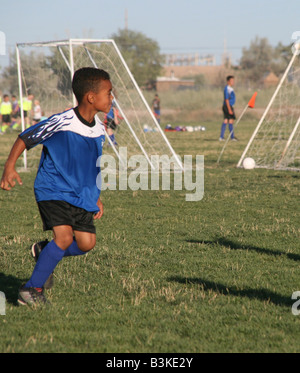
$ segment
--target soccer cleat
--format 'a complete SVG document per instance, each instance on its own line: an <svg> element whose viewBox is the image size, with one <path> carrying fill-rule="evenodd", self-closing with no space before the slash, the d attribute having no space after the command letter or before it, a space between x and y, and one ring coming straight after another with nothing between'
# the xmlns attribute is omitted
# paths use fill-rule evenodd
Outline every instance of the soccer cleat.
<svg viewBox="0 0 300 373"><path fill-rule="evenodd" d="M235 137L231 138L231 141L237 141L239 140Z"/></svg>
<svg viewBox="0 0 300 373"><path fill-rule="evenodd" d="M220 141L225 141L224 138L220 137L219 140Z"/></svg>
<svg viewBox="0 0 300 373"><path fill-rule="evenodd" d="M43 249L49 242L48 240L44 240L46 241L41 241L36 243L31 246L31 253L36 263L40 254ZM44 285L45 290L46 289L51 289L53 286L54 284L54 280L53 271L46 281Z"/></svg>
<svg viewBox="0 0 300 373"><path fill-rule="evenodd" d="M19 290L18 299L18 303L21 305L46 305L46 304L50 305L50 303L46 298L43 293L43 288L36 288L32 287L26 288L23 284Z"/></svg>

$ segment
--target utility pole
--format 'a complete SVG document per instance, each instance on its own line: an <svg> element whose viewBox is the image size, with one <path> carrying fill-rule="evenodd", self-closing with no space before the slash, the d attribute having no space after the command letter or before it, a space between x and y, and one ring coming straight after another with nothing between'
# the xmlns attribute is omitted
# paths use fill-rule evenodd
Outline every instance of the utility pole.
<svg viewBox="0 0 300 373"><path fill-rule="evenodd" d="M126 7L125 12L125 29L127 32L128 28L128 11Z"/></svg>

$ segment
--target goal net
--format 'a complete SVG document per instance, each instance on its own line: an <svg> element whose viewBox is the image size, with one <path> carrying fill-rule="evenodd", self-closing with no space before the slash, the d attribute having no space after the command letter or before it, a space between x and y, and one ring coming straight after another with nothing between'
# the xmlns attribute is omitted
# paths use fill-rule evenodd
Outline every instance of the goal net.
<svg viewBox="0 0 300 373"><path fill-rule="evenodd" d="M263 168L289 170L300 170L300 60L299 51L295 51L286 70L253 134L242 155L237 166L240 167L244 159L247 157L253 158L257 168Z"/></svg>
<svg viewBox="0 0 300 373"><path fill-rule="evenodd" d="M29 94L34 95L33 103L38 100L42 111L43 119L66 110L77 105L76 100L72 92L71 83L74 72L81 67L95 67L106 70L110 75L113 87L114 101L119 114L119 123L114 132L116 145L106 133L105 153L114 155L118 160L122 161L119 147L127 147L127 156L140 154L146 157L150 167L154 166L151 162L151 155L164 155L173 156L176 162L181 166L180 160L159 125L121 54L114 40L76 39L39 43L27 43L17 44L16 52L18 68L20 99L21 105ZM24 153L24 168L36 167L41 149ZM26 118L22 117L22 129L26 128ZM105 121L104 114L99 114L101 120Z"/></svg>

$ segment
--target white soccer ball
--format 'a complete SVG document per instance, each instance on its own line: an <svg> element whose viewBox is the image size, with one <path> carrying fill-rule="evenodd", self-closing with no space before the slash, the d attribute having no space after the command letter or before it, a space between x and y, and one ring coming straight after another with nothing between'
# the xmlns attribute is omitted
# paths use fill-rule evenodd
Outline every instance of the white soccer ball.
<svg viewBox="0 0 300 373"><path fill-rule="evenodd" d="M249 158L245 158L243 161L243 165L244 169L254 169L255 167L255 162L253 158L247 157Z"/></svg>
<svg viewBox="0 0 300 373"><path fill-rule="evenodd" d="M204 131L207 129L205 127L201 127L201 130Z"/></svg>

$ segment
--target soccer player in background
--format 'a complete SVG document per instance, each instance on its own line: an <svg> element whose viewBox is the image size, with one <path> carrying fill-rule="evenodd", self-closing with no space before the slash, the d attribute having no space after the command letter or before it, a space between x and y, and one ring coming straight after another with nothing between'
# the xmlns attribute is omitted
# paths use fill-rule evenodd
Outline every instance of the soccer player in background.
<svg viewBox="0 0 300 373"><path fill-rule="evenodd" d="M11 128L14 129L19 129L17 128L21 126L20 107L17 98L15 95L12 95L12 119Z"/></svg>
<svg viewBox="0 0 300 373"><path fill-rule="evenodd" d="M158 94L155 94L155 96L152 102L152 109L155 116L159 124L160 124L160 100Z"/></svg>
<svg viewBox="0 0 300 373"><path fill-rule="evenodd" d="M52 287L51 278L55 267L64 257L82 255L93 249L96 243L94 219L100 219L103 214L103 205L99 197L100 191L96 184L96 179L100 170L96 165L96 161L102 153L102 147L105 140L105 127L95 114L99 112L108 113L112 103L111 84L109 74L102 70L88 67L77 70L74 75L72 83L72 88L78 102L78 106L62 113L53 116L30 127L20 134L13 146L5 166L1 182L1 189L9 190L16 185L15 179L22 186L22 181L15 169L16 161L25 149L30 149L39 144L43 144L43 149L39 167L34 185L35 196L43 223L44 230L53 230L53 238L52 242L44 241L33 244L31 250L36 262L33 272L28 282L21 286L18 297L19 304L43 304L48 302L44 294L45 283Z"/></svg>
<svg viewBox="0 0 300 373"><path fill-rule="evenodd" d="M228 124L230 133L231 135L231 140L236 141L237 141L237 139L234 135L233 126L234 120L236 119L234 109L233 107L235 103L236 99L235 93L233 88L234 84L234 76L230 75L226 77L227 83L227 84L224 89L224 98L223 105L222 109L224 114L224 119L221 128L221 132L219 140L224 142L224 137L226 129L227 124Z"/></svg>
<svg viewBox="0 0 300 373"><path fill-rule="evenodd" d="M114 132L119 124L119 118L118 111L116 105L116 104L113 100L110 110L106 115L105 117L104 124L106 125L107 133L111 141L114 145L118 145L118 143L116 141Z"/></svg>
<svg viewBox="0 0 300 373"><path fill-rule="evenodd" d="M31 125L32 109L32 101L34 97L33 94L28 94L28 96L24 98L23 99L23 113L25 121L26 128L27 128Z"/></svg>
<svg viewBox="0 0 300 373"><path fill-rule="evenodd" d="M1 121L2 123L1 133L5 133L8 128L9 128L11 123L12 105L10 101L9 97L7 94L3 96L3 101L0 106Z"/></svg>

